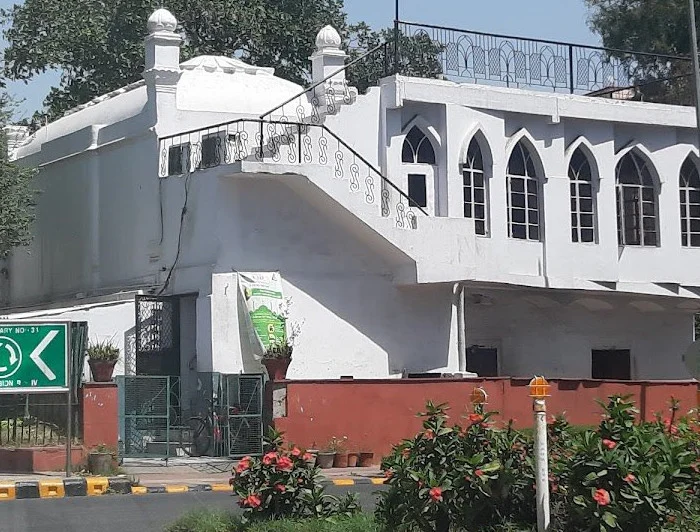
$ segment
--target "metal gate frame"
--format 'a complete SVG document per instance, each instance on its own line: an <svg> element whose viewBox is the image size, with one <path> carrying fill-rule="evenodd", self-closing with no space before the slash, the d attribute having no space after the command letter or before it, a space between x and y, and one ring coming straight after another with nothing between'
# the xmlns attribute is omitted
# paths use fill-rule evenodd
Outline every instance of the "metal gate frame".
<svg viewBox="0 0 700 532"><path fill-rule="evenodd" d="M145 374L139 370L139 362L144 360L148 357L161 357L166 363L174 360L172 371L162 371L148 374L180 376L180 296L164 296L136 295L135 300L135 360L136 374ZM161 369L165 369L165 365L161 363Z"/></svg>
<svg viewBox="0 0 700 532"><path fill-rule="evenodd" d="M226 409L225 413L226 427L225 431L228 457L239 458L247 455L254 456L263 454L263 394L264 376L260 374L236 374L234 375L222 375L222 389L223 395L221 403Z"/></svg>
<svg viewBox="0 0 700 532"><path fill-rule="evenodd" d="M171 440L171 429L177 415L173 406L173 394L178 395L179 378L169 376L127 375L116 377L118 387L119 409L119 458L163 458L167 460L170 456ZM162 446L163 451L149 451L149 443Z"/></svg>

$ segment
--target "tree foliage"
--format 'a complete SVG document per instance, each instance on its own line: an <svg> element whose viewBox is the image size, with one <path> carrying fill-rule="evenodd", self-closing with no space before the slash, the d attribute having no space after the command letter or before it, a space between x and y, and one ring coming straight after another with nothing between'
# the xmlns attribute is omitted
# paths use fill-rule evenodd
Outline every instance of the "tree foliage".
<svg viewBox="0 0 700 532"><path fill-rule="evenodd" d="M66 110L100 95L140 79L144 66L143 40L146 35L146 22L151 13L162 4L156 0L28 0L2 12L2 17L9 26L5 33L8 46L4 53L6 75L12 79L27 80L50 69L62 71L61 85L52 89L45 102L50 117L54 118ZM179 30L185 37L182 52L183 61L201 54L236 55L253 64L275 66L277 75L296 82L308 80L308 58L313 51L316 32L326 24L332 24L341 32L346 31L346 16L342 9L342 0L201 0L194 2L187 0L170 0L167 7L179 18Z"/></svg>
<svg viewBox="0 0 700 532"><path fill-rule="evenodd" d="M621 50L630 50L662 55L690 56L690 26L687 0L584 0L591 11L589 21L590 28L600 35L605 47ZM648 100L672 103L693 104L692 79L686 75L692 72L691 61L675 60L659 57L613 53L612 55L621 60L630 70L634 82L645 85L641 89L642 96ZM700 0L695 0L696 6L700 14ZM662 81L670 78L675 78L668 81Z"/></svg>
<svg viewBox="0 0 700 532"><path fill-rule="evenodd" d="M3 201L0 205L0 258L4 258L16 247L29 245L32 238L31 227L34 220L35 192L32 188L31 182L36 173L34 169L19 166L10 161L8 157L6 133L0 130L0 197ZM5 126L13 110L13 102L4 92L0 97L0 128Z"/></svg>

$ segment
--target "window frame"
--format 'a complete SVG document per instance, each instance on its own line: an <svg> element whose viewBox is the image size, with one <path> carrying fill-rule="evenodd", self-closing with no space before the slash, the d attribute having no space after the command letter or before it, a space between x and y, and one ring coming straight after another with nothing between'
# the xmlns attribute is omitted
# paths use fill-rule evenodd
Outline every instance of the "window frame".
<svg viewBox="0 0 700 532"><path fill-rule="evenodd" d="M183 142L181 143L172 145L168 149L168 153L167 172L165 177L179 176L189 172L190 170L189 166L191 157L191 142ZM173 167L173 161L178 159L179 163L176 170ZM179 152L178 156L173 160L173 154L174 150L178 150Z"/></svg>
<svg viewBox="0 0 700 532"><path fill-rule="evenodd" d="M569 160L567 171L569 179L570 212L571 228L571 242L577 244L595 244L599 243L598 236L597 203L598 183L597 176L594 170L592 155L588 154L581 146L577 146L573 151ZM583 158L583 162L576 169L573 165L578 153ZM589 212L583 211L582 202L590 199L591 205ZM583 216L591 216L590 224L584 224ZM587 165L588 171L587 179L582 176L582 171ZM584 238L584 231L590 231L590 240ZM582 193L582 188L589 188L589 194Z"/></svg>
<svg viewBox="0 0 700 532"><path fill-rule="evenodd" d="M618 237L618 246L623 247L627 246L655 248L661 246L660 237L659 192L651 161L644 155L633 149L625 154L618 160L615 171L616 202ZM633 163L636 171L636 183L620 183L620 175L623 165L628 156ZM653 219L653 231L645 230L645 220ZM634 230L636 238L631 243L626 234ZM647 233L654 234L654 243L647 243ZM645 206L652 205L652 215L645 214ZM632 223L630 227L626 224L628 215L632 217ZM645 184L645 170L651 184ZM628 214L628 208L634 209L633 214ZM644 199L651 195L652 199Z"/></svg>
<svg viewBox="0 0 700 532"><path fill-rule="evenodd" d="M539 162L533 155L533 148L527 145L521 138L515 145L508 158L506 170L506 184L508 231L509 238L530 242L543 242L544 238L542 214L543 210L543 193L542 180L538 174L537 166ZM519 175L511 172L511 163L519 150L522 161L524 175ZM513 206L516 195L524 195L524 206ZM516 226L525 228L524 237L514 236L514 228ZM513 220L516 210L525 212L523 222ZM522 182L522 190L514 190L514 182ZM530 217L533 212L537 214L537 224L533 223ZM531 229L536 229L537 233L536 239L531 236ZM530 202L533 195L537 203L533 208ZM534 175L529 175L530 171Z"/></svg>
<svg viewBox="0 0 700 532"><path fill-rule="evenodd" d="M461 165L463 202L463 217L474 219L475 227L475 232L477 236L486 237L490 237L490 227L489 220L490 216L489 201L489 186L488 179L484 162L484 151L480 142L474 135L468 145L464 160ZM480 167L475 166L476 158L471 156L472 146L475 146L479 153ZM483 209L481 217L477 216L476 213L478 205ZM480 191L482 198L481 202L476 199L477 191ZM481 181L481 185L475 184L479 180ZM482 225L482 231L479 227L480 222Z"/></svg>
<svg viewBox="0 0 700 532"><path fill-rule="evenodd" d="M683 248L691 249L700 247L700 231L692 231L693 225L700 226L700 168L695 160L689 156L684 160L679 173L679 208L681 220L681 244ZM694 171L697 183L694 187L692 184L692 175L684 179L684 170L687 165L691 165ZM693 244L693 236L697 239L695 244ZM696 200L691 200L691 196L695 196ZM693 210L698 214L692 215Z"/></svg>

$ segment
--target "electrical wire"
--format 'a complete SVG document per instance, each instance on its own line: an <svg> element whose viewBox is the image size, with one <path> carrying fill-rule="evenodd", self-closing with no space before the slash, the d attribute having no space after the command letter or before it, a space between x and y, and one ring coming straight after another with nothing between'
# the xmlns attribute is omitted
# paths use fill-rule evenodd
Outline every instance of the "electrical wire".
<svg viewBox="0 0 700 532"><path fill-rule="evenodd" d="M158 296L162 295L169 285L174 271L179 261L182 244L182 237L184 226L184 222L187 211L192 174L192 172L189 172L185 178L185 196L183 206L181 211L176 253L173 263L161 288L157 293Z"/></svg>

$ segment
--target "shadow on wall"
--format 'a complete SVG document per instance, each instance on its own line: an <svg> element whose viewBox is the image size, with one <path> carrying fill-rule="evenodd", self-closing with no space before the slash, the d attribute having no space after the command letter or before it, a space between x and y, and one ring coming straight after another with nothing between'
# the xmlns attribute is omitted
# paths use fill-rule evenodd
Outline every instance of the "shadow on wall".
<svg viewBox="0 0 700 532"><path fill-rule="evenodd" d="M452 291L450 286L419 286L398 288L392 282L391 267L357 236L335 221L326 208L322 211L279 179L221 181L222 196L236 203L238 218L234 229L221 236L223 246L238 250L233 266L240 271L280 271L283 279L302 294L285 293L294 300L292 315L302 315L305 322L299 345L298 360L306 359L318 367L304 367L305 376L329 377L326 363L340 361L344 372L357 372L365 376L379 376L403 371L426 371L447 366L452 312ZM329 210L345 208L334 203ZM239 312L246 306L239 302Z"/></svg>
<svg viewBox="0 0 700 532"><path fill-rule="evenodd" d="M237 310L240 347L244 373L266 373L260 360L263 354L263 350L257 341L252 323L244 296L238 285L237 288Z"/></svg>

